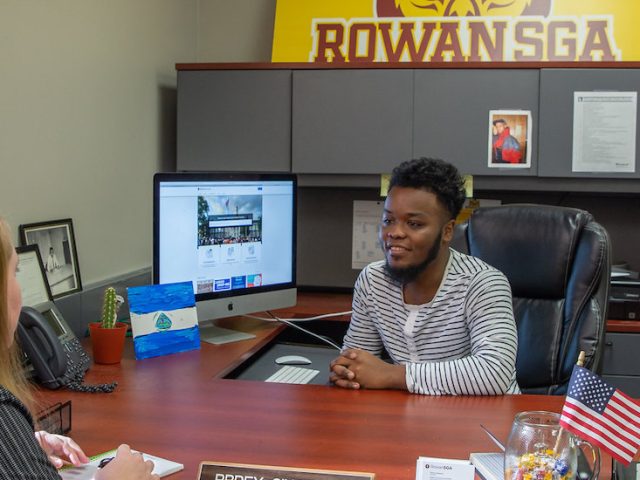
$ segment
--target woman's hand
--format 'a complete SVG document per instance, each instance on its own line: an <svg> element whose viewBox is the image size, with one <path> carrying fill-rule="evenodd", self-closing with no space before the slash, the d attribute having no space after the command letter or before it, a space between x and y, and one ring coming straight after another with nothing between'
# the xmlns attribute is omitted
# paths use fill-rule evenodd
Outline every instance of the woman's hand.
<svg viewBox="0 0 640 480"><path fill-rule="evenodd" d="M47 454L52 464L58 469L67 464L71 464L75 466L79 466L88 463L89 459L82 450L71 438L64 436L55 434L51 434L45 431L39 431L34 434L41 447Z"/></svg>
<svg viewBox="0 0 640 480"><path fill-rule="evenodd" d="M154 466L153 462L144 460L141 453L133 453L128 445L124 444L117 449L116 456L103 468L98 470L94 478L96 480L158 480L159 476L151 473Z"/></svg>

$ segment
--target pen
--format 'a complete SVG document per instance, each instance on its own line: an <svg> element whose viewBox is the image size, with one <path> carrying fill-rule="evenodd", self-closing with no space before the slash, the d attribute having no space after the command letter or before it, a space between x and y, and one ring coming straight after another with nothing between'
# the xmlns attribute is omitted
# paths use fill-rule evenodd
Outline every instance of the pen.
<svg viewBox="0 0 640 480"><path fill-rule="evenodd" d="M100 469L104 468L108 463L114 459L114 457L107 457L103 459L102 459L99 464L98 467Z"/></svg>
<svg viewBox="0 0 640 480"><path fill-rule="evenodd" d="M487 434L492 440L503 452L505 451L505 447L504 446L488 429L481 424L480 425L480 426Z"/></svg>

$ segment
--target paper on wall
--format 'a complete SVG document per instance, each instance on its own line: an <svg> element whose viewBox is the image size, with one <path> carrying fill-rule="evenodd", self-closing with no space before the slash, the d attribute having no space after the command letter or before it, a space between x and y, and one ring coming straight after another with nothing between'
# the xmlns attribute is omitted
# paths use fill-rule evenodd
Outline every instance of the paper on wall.
<svg viewBox="0 0 640 480"><path fill-rule="evenodd" d="M353 206L352 269L362 269L368 264L372 262L384 259L383 253L380 247L378 237L378 231L383 211L384 202L380 201L363 201L355 200Z"/></svg>
<svg viewBox="0 0 640 480"><path fill-rule="evenodd" d="M591 172L634 173L636 169L636 128L637 106L637 92L574 92L573 144L572 167L572 172Z"/></svg>

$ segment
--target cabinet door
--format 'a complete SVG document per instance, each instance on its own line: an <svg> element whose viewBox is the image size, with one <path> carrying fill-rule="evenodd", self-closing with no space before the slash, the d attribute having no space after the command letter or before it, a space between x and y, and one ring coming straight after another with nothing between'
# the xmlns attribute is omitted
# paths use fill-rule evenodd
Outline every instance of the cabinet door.
<svg viewBox="0 0 640 480"><path fill-rule="evenodd" d="M264 71L242 70L235 71L215 70L211 71L182 71L178 73L177 170L206 171L290 171L291 113L291 70L268 70Z"/></svg>
<svg viewBox="0 0 640 480"><path fill-rule="evenodd" d="M640 84L640 69L545 69L541 70L540 95L540 158L539 175L546 177L622 178L640 178L638 159L639 155L636 147L636 168L634 173L584 172L572 172L574 102L574 92L583 91L606 91L637 92ZM640 134L640 123L636 117L636 139Z"/></svg>
<svg viewBox="0 0 640 480"><path fill-rule="evenodd" d="M474 70L427 69L415 71L415 109L413 131L413 157L437 157L454 164L464 174L524 176L534 176L537 172L537 132L539 77L538 70L500 70L492 69ZM531 168L489 168L490 110L531 110L532 121L531 142L527 148L531 149Z"/></svg>
<svg viewBox="0 0 640 480"><path fill-rule="evenodd" d="M605 337L605 345L603 355L602 373L610 375L619 376L623 375L628 376L636 376L640 382L640 364L637 360L637 353L640 348L640 334L632 333L607 333Z"/></svg>
<svg viewBox="0 0 640 480"><path fill-rule="evenodd" d="M364 70L323 70L295 71L293 75L293 118L292 159L293 171L297 173L364 173L373 174L389 172L396 164L411 158L411 134L413 75L411 70Z"/></svg>

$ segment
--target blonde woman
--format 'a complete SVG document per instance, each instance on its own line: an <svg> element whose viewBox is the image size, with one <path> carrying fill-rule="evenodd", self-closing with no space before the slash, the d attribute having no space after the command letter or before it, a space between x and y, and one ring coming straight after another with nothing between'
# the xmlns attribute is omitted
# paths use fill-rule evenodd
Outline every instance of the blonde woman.
<svg viewBox="0 0 640 480"><path fill-rule="evenodd" d="M33 402L28 385L24 378L14 337L22 304L20 287L16 278L16 272L18 268L18 257L12 244L8 225L0 218L0 479L15 480L25 479L36 480L60 479L57 469L66 464L81 465L90 461L82 450L71 438L42 431L34 431L33 417L29 408ZM96 474L95 480L151 480L160 478L152 473L153 462L145 462L140 454L134 454L127 445L120 445L114 459Z"/></svg>

